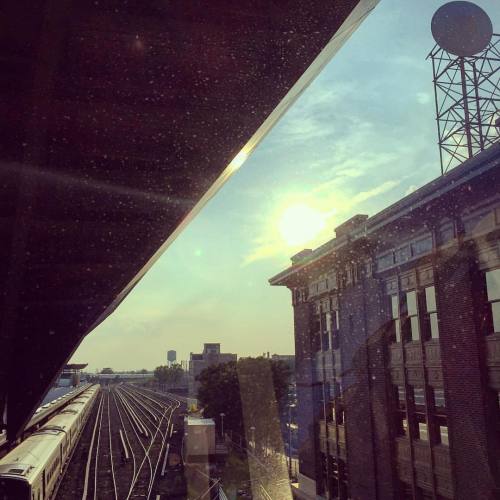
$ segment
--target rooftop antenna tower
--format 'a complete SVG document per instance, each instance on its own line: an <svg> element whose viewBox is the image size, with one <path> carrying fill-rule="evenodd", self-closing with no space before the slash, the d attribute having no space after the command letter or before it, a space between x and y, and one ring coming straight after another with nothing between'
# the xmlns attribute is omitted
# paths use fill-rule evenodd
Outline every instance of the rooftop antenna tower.
<svg viewBox="0 0 500 500"><path fill-rule="evenodd" d="M432 62L439 149L442 175L452 168L471 158L497 141L499 136L496 124L500 117L499 109L500 101L500 35L494 33L490 18L479 6L467 1L452 1L441 6L434 14L431 24L431 30L436 44L428 56Z"/></svg>

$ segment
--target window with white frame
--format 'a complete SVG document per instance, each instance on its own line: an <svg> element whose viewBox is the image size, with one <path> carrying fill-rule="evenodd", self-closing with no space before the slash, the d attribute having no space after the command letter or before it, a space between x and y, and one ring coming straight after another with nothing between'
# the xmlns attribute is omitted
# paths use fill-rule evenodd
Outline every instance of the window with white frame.
<svg viewBox="0 0 500 500"><path fill-rule="evenodd" d="M401 323L400 318L399 299L398 295L391 295L390 298L391 311L392 321L393 319L394 337L396 342L401 342Z"/></svg>
<svg viewBox="0 0 500 500"><path fill-rule="evenodd" d="M425 288L425 301L426 319L428 327L428 334L431 339L435 339L439 338L438 316L437 311L435 286L429 286Z"/></svg>
<svg viewBox="0 0 500 500"><path fill-rule="evenodd" d="M488 300L490 304L492 317L492 324L494 333L500 333L500 269L497 269L486 272L486 279Z"/></svg>
<svg viewBox="0 0 500 500"><path fill-rule="evenodd" d="M406 292L406 302L408 318L409 326L409 334L407 340L416 341L420 339L420 330L418 314L417 296L417 292L414 290Z"/></svg>

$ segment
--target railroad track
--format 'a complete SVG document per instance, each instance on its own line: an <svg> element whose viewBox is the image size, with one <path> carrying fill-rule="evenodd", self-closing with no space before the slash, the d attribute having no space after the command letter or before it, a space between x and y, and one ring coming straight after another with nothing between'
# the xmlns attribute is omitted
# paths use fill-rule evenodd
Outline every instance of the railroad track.
<svg viewBox="0 0 500 500"><path fill-rule="evenodd" d="M173 415L182 403L172 397L164 398L132 386L120 385L103 388L100 398L96 403L95 418L91 419L92 431L85 444L86 454L79 453L80 461L85 454L85 463L81 463L79 467L73 467L73 474L80 474L81 478L64 478L56 500L80 498L84 500L108 500L155 499L155 483L162 475L166 458L165 454L168 449L168 441L173 429ZM66 479L73 485L81 479L83 487L73 488L70 495L64 485ZM75 495L76 491L82 491L81 495Z"/></svg>

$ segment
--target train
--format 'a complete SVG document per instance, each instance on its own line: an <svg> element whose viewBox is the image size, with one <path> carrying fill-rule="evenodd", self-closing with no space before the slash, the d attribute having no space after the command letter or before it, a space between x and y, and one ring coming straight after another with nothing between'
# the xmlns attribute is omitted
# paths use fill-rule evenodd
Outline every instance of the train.
<svg viewBox="0 0 500 500"><path fill-rule="evenodd" d="M56 415L23 441L0 460L0 500L47 500L51 499L61 473L76 444L90 414L94 403L100 391L100 387L97 383L76 397Z"/></svg>

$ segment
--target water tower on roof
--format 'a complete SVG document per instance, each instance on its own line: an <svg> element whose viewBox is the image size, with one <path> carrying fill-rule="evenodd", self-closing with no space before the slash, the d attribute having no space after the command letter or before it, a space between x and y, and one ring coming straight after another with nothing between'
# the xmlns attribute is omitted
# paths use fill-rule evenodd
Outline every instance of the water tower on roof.
<svg viewBox="0 0 500 500"><path fill-rule="evenodd" d="M174 363L176 362L176 351L174 350L169 350L167 353L167 365L170 366Z"/></svg>
<svg viewBox="0 0 500 500"><path fill-rule="evenodd" d="M452 1L440 7L432 18L431 29L436 45L428 56L432 61L439 148L442 174L498 141L497 123L499 118L500 92L500 35L494 33L490 18L483 9L473 3L466 1Z"/></svg>

